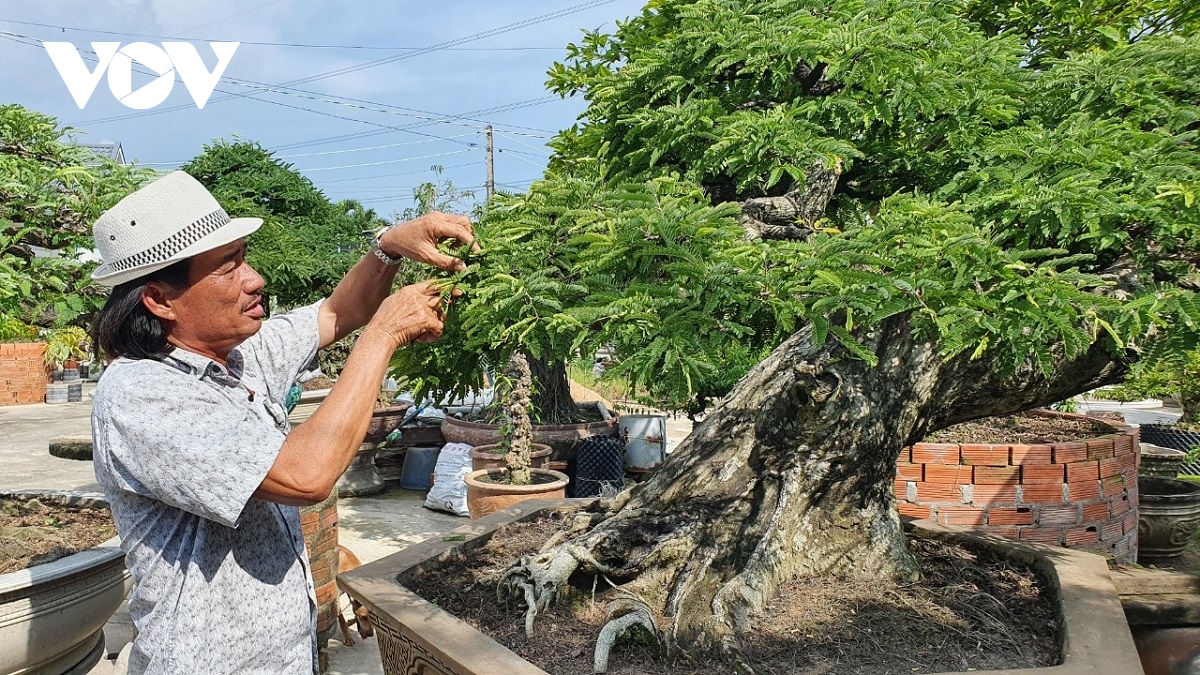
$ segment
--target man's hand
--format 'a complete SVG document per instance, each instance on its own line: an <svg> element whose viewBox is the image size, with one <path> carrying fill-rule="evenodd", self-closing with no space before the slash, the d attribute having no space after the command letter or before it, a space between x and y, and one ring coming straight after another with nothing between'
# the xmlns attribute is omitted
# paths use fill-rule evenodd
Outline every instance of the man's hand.
<svg viewBox="0 0 1200 675"><path fill-rule="evenodd" d="M438 339L442 334L445 311L441 292L430 282L421 282L401 289L384 300L372 319L367 325L367 329L375 329L384 333L392 339L396 348L414 342L432 343Z"/></svg>
<svg viewBox="0 0 1200 675"><path fill-rule="evenodd" d="M466 216L446 214L434 211L398 225L386 231L380 240L380 248L390 257L403 257L416 261L436 266L447 271L457 272L466 268L465 263L460 259L440 253L438 244L450 240L456 240L462 244L473 244L475 251L479 249L475 244L471 221Z"/></svg>

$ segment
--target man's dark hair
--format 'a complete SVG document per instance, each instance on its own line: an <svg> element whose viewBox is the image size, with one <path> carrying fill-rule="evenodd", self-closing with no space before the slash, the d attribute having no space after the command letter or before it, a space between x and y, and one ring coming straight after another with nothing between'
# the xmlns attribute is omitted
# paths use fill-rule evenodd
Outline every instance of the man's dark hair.
<svg viewBox="0 0 1200 675"><path fill-rule="evenodd" d="M156 280L181 289L188 285L190 259L185 259L160 270L114 287L92 325L92 338L99 351L109 359L124 357L135 359L158 359L168 354L172 349L166 338L166 333L159 319L146 309L142 302L142 293L147 284Z"/></svg>

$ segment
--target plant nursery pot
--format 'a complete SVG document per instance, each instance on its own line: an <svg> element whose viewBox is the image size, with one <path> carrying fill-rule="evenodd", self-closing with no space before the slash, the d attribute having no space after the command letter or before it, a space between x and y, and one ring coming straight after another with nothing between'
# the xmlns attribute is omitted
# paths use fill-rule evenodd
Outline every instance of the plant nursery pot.
<svg viewBox="0 0 1200 675"><path fill-rule="evenodd" d="M1138 479L1140 502L1138 529L1139 547L1138 562L1177 558L1182 554L1200 526L1200 484L1169 478L1142 476Z"/></svg>
<svg viewBox="0 0 1200 675"><path fill-rule="evenodd" d="M119 607L133 586L118 539L114 537L94 547L51 562L0 575L0 673L86 673L104 656L103 626ZM107 508L107 502L101 498L78 494L29 491L3 493L8 497L30 497L88 508Z"/></svg>
<svg viewBox="0 0 1200 675"><path fill-rule="evenodd" d="M504 459L506 452L502 444L490 444L477 446L471 450L470 455L472 459L472 471L490 468L502 468L506 465ZM549 446L538 443L532 443L530 456L532 468L547 468L552 450Z"/></svg>
<svg viewBox="0 0 1200 675"><path fill-rule="evenodd" d="M566 461L574 460L574 451L576 443L586 437L617 435L618 419L614 417L610 419L597 422L561 425L533 425L533 442L552 447L552 459ZM448 417L442 423L442 434L446 442L460 442L475 446L480 446L499 443L501 438L497 425L471 422Z"/></svg>
<svg viewBox="0 0 1200 675"><path fill-rule="evenodd" d="M466 476L468 509L472 519L478 519L522 501L534 499L565 499L565 489L570 479L565 474L547 469L533 468L534 482L528 485L513 485L501 482L490 482L487 478L502 479L507 474L507 470L494 468L473 471Z"/></svg>
<svg viewBox="0 0 1200 675"><path fill-rule="evenodd" d="M1138 469L1139 476L1148 477L1156 477L1175 478L1182 468L1186 455L1185 451L1160 446L1144 442L1140 444L1141 450L1141 463Z"/></svg>

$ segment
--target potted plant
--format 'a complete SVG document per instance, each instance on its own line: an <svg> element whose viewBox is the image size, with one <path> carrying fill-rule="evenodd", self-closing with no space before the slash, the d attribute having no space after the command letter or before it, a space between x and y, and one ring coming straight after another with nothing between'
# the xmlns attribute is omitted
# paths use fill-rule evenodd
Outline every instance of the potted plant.
<svg viewBox="0 0 1200 675"><path fill-rule="evenodd" d="M47 348L45 354L45 358L48 365L57 363L61 365L65 371L77 369L80 362L89 356L85 348L89 341L89 336L85 330L77 326L66 326L48 331L46 337Z"/></svg>
<svg viewBox="0 0 1200 675"><path fill-rule="evenodd" d="M503 468L495 467L476 470L467 475L467 500L471 518L479 518L521 501L539 498L564 498L568 478L564 473L532 466L532 425L530 419L532 377L527 359L519 351L510 357L506 374L510 385L504 397L503 445L507 448Z"/></svg>

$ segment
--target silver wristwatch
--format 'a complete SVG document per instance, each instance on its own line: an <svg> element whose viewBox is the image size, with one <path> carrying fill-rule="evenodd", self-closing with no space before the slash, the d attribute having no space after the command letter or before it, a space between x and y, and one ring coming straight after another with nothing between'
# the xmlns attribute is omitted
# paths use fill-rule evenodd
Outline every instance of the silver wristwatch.
<svg viewBox="0 0 1200 675"><path fill-rule="evenodd" d="M404 259L403 257L392 258L383 251L380 244L380 240L383 234L390 229L390 226L382 228L376 232L371 242L370 249L375 256L386 265L391 266L396 266L402 263Z"/></svg>

